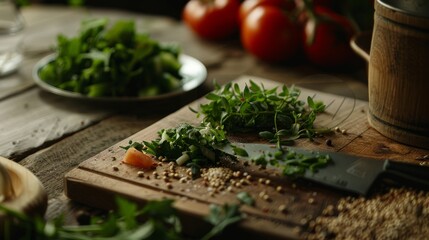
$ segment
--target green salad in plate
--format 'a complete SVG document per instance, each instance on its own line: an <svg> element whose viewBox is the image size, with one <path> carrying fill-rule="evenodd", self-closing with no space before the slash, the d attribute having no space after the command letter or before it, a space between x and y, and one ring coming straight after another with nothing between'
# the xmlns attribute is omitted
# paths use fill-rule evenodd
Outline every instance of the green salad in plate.
<svg viewBox="0 0 429 240"><path fill-rule="evenodd" d="M109 27L109 19L92 19L82 21L80 33L74 37L69 37L62 35L58 35L55 57L38 71L38 75L42 81L57 88L67 91L78 93L90 97L148 97L170 92L180 87L183 79L180 73L181 63L179 59L180 50L177 45L169 44L163 44L153 39L148 34L136 32L135 22L131 20L119 20Z"/></svg>

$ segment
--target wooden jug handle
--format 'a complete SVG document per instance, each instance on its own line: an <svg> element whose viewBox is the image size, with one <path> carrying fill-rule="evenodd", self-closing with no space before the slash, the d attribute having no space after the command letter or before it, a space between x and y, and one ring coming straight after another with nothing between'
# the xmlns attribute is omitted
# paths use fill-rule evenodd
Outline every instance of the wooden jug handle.
<svg viewBox="0 0 429 240"><path fill-rule="evenodd" d="M351 47L354 51L356 53L361 57L368 62L369 62L370 54L370 48L371 44L372 32L370 31L364 31L366 32L361 32L352 37L350 44Z"/></svg>

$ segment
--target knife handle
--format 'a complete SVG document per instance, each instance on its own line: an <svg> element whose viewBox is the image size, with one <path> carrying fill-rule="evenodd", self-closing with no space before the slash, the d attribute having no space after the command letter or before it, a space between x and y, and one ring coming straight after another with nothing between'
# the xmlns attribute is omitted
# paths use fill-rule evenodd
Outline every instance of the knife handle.
<svg viewBox="0 0 429 240"><path fill-rule="evenodd" d="M420 165L401 162L389 160L386 160L384 166L385 173L409 182L413 184L417 184L422 187L429 188L429 167L421 166Z"/></svg>

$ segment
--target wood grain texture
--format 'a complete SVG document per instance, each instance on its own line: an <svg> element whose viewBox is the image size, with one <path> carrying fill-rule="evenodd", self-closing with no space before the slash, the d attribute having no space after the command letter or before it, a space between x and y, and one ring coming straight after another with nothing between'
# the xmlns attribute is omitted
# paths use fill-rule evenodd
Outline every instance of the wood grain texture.
<svg viewBox="0 0 429 240"><path fill-rule="evenodd" d="M45 190L42 184L29 170L17 163L5 158L0 157L0 163L5 168L9 175L11 180L13 192L14 193L12 198L8 199L1 203L3 206L15 211L21 212L25 213L29 215L36 215L43 216L45 212L47 205L47 195ZM0 211L0 227L8 220L4 213ZM1 184L5 184L2 181Z"/></svg>
<svg viewBox="0 0 429 240"><path fill-rule="evenodd" d="M426 95L429 90L429 83L428 79L429 73L429 35L428 31L416 23L420 19L411 17L406 14L388 9L377 2L374 20L374 26L369 63L369 106L370 116L369 121L372 126L386 136L406 144L429 149L429 102ZM428 26L428 19L421 18L422 25Z"/></svg>
<svg viewBox="0 0 429 240"><path fill-rule="evenodd" d="M0 130L1 134L0 145L0 155L5 157L19 159L21 155L28 151L33 151L47 143L61 138L93 124L110 115L111 111L95 107L91 105L46 93L34 88L19 95L0 102L0 107L2 110L0 113Z"/></svg>
<svg viewBox="0 0 429 240"><path fill-rule="evenodd" d="M120 162L125 152L119 147L126 145L129 140L138 141L155 139L159 129L174 127L183 122L196 124L200 121L186 106L149 127L123 140L80 164L77 168L66 174L66 195L75 201L103 208L112 208L112 200L115 195L121 195L143 203L151 199L165 197L177 199L188 199L187 203L182 206L184 211L191 211L212 204L221 204L229 202L236 202L236 194L241 191L249 192L256 200L256 208L244 207L242 211L256 219L265 219L274 224L288 228L281 230L283 237L299 236L297 229L303 230L307 221L319 215L327 205L334 204L343 195L308 183L292 182L280 176L279 172L271 170L262 170L254 166L234 165L230 167L236 171L248 172L256 180L231 192L212 194L201 179L196 179L186 183L171 181L171 188L160 178L153 177L152 171L146 172L143 178L139 177L136 169ZM333 127L339 127L347 130L347 134L336 133L313 141L301 140L297 142L297 146L314 150L341 151L356 154L362 153L351 146L356 145L369 145L361 141L370 128L366 120L367 114L367 102L314 91L315 90L302 89L301 97L312 96L329 104L326 113L321 116L317 122L318 126ZM278 83L252 76L244 76L236 80L242 85L250 79L263 83L266 88L280 85ZM257 196L264 190L270 197L270 201L266 201ZM160 175L168 167L166 163L154 170ZM287 206L287 214L278 211L278 207L283 204ZM195 108L205 99L199 99L188 106ZM185 169L177 168L177 172L180 177L186 176ZM258 181L259 178L270 179L270 185L266 185ZM262 233L273 237L277 236L274 230ZM274 189L281 185L285 192L279 193ZM327 146L325 142L328 138L332 140L333 146ZM296 227L291 233L289 225ZM102 197L103 204L99 203Z"/></svg>

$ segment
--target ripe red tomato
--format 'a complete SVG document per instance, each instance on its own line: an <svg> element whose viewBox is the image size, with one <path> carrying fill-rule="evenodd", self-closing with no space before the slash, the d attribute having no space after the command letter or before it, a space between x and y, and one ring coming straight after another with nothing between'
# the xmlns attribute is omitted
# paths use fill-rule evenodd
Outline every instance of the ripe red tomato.
<svg viewBox="0 0 429 240"><path fill-rule="evenodd" d="M255 8L245 17L241 27L241 41L244 48L249 52L260 59L268 61L283 61L288 60L294 56L299 48L300 44L300 32L295 24L284 11L278 8L270 6L259 6Z"/></svg>
<svg viewBox="0 0 429 240"><path fill-rule="evenodd" d="M355 55L349 44L351 38L355 32L353 25L347 18L323 7L319 7L315 8L315 18L308 18L305 24L303 33L304 45L303 47L306 55L310 62L311 62L322 67L331 68L350 64L355 59Z"/></svg>
<svg viewBox="0 0 429 240"><path fill-rule="evenodd" d="M238 31L238 21L237 17L240 5L239 0L190 0L185 6L183 10L182 17L185 23L199 36L206 39L216 40L225 38L232 35L234 32Z"/></svg>
<svg viewBox="0 0 429 240"><path fill-rule="evenodd" d="M239 11L239 24L241 27L241 23L245 20L244 19L252 10L258 6L271 6L283 9L283 10L290 11L294 9L295 7L295 2L292 0L245 0L241 5Z"/></svg>

